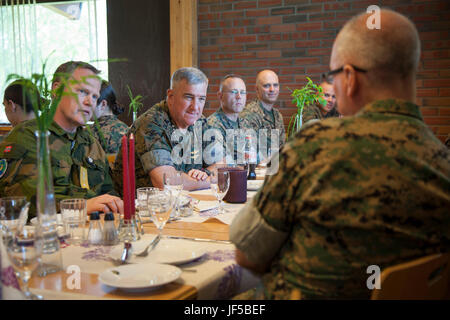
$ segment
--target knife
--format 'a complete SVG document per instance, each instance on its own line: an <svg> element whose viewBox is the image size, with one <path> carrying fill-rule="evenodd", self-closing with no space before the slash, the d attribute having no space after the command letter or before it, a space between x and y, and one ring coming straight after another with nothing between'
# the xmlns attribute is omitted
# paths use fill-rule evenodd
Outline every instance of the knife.
<svg viewBox="0 0 450 320"><path fill-rule="evenodd" d="M178 236L166 236L167 238L172 239L181 239L194 241L207 242L221 243L228 244L232 244L232 242L227 240L223 240L207 239L197 238L193 238Z"/></svg>

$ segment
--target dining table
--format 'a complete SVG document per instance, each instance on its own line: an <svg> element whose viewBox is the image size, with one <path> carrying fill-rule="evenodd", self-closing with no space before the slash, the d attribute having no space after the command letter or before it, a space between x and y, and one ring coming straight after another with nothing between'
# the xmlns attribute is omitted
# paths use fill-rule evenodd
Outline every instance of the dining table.
<svg viewBox="0 0 450 320"><path fill-rule="evenodd" d="M62 270L42 277L34 273L29 283L31 291L49 300L101 300L105 299L136 300L220 300L229 299L240 293L257 286L261 280L259 276L237 264L235 258L235 246L229 239L229 226L242 207L254 197L263 182L264 176L259 173L258 180L247 191L247 201L243 203L224 203L225 212L219 214L217 208L218 202L210 189L185 192L189 197L196 200L197 205L190 216L177 218L167 223L163 229L161 239L154 250L145 257L133 256L127 265L143 266L145 273L145 266L155 263L172 264L182 272L178 278L167 283L132 288L111 285L105 279L105 275L121 268L114 259L119 258L123 247L123 242L115 246L95 245L72 245L65 242L61 242ZM132 243L133 248L142 249L157 236L158 230L150 218L142 217L140 239ZM188 259L179 258L187 253Z"/></svg>

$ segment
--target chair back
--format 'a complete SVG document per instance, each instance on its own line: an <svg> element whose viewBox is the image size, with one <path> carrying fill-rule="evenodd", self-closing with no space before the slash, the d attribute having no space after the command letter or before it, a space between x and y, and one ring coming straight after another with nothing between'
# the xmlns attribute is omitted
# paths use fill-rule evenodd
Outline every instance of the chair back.
<svg viewBox="0 0 450 320"><path fill-rule="evenodd" d="M424 257L408 262L389 267L382 271L381 276L381 289L373 289L371 300L412 300L416 299L425 300L431 299L435 300L440 299L445 299L449 297L449 289L450 285L449 278L449 253L443 254L436 254Z"/></svg>

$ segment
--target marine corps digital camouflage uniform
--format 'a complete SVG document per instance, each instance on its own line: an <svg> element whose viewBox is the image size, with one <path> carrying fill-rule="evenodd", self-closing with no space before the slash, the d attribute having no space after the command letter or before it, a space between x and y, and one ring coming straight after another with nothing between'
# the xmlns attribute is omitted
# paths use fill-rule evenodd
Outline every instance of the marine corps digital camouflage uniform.
<svg viewBox="0 0 450 320"><path fill-rule="evenodd" d="M108 162L104 151L96 139L92 137L86 129L78 127L75 133L67 133L54 121L49 128L49 144L55 196L57 205L59 208L59 201L68 198L83 198L87 199L108 193L118 195L114 190ZM37 127L36 120L31 120L22 123L15 127L0 145L0 196L26 196L31 203L29 214L30 218L36 215L36 188L38 175L36 151L37 147L37 140L35 134ZM83 167L87 170L87 185L82 186L79 175Z"/></svg>
<svg viewBox="0 0 450 320"><path fill-rule="evenodd" d="M206 143L201 144L203 132L209 128L206 123L206 119L203 115L194 125L189 126L186 133L182 134L182 138L178 139L179 143L172 142L171 137L177 128L174 122L170 116L168 106L165 100L153 106L138 118L129 130L128 134L133 134L135 138L135 166L136 188L153 186L148 173L155 168L162 165L172 166L177 170L187 173L192 169L201 169L209 165L202 162L203 156L202 152L206 147ZM121 147L116 158L113 171L113 178L116 184L118 191L122 193L123 180L122 171L122 151ZM182 149L182 145L186 146L184 150L188 149L186 145L190 142L190 135L195 140L191 145L191 152L179 155L186 158L180 163L176 163L177 160L172 158L171 152L174 147L178 148L178 152Z"/></svg>
<svg viewBox="0 0 450 320"><path fill-rule="evenodd" d="M227 150L234 150L233 157L233 162L239 164L243 164L245 160L244 158L245 144L245 132L238 129L244 130L242 123L242 121L239 116L237 121L233 121L226 116L221 107L207 118L207 122L210 127L219 130L223 138L223 145L224 155ZM236 135L233 140L227 141L227 130L236 130Z"/></svg>
<svg viewBox="0 0 450 320"><path fill-rule="evenodd" d="M267 178L264 185L254 198L253 204L267 224L287 237L272 261L269 272L263 276L265 299L288 299L294 296L306 299L323 299L370 298L371 292L366 285L368 277L367 268L371 265L378 265L382 271L386 267L438 252L447 252L450 248L450 152L434 135L423 121L418 106L409 102L391 99L368 104L353 117L327 119L312 124L299 131L289 142L280 156L280 168L277 174ZM235 219L230 229L247 234L248 225L239 226L242 211ZM248 247L255 248L264 244L248 242ZM243 242L235 244L241 250ZM247 250L246 255L251 254L251 250Z"/></svg>
<svg viewBox="0 0 450 320"><path fill-rule="evenodd" d="M90 125L94 136L100 143L107 154L114 154L118 153L121 144L121 140L122 136L126 134L129 128L126 124L118 119L116 115L106 115L98 118L98 124L105 140L104 142L102 141L96 124Z"/></svg>
<svg viewBox="0 0 450 320"><path fill-rule="evenodd" d="M258 100L254 100L246 105L242 112L240 114L241 120L242 118L242 123L245 128L251 128L257 131L260 129L268 129L267 134L268 140L267 147L271 146L271 138L270 129L279 129L279 149L281 149L284 144L286 139L283 118L282 114L276 108L272 108L272 111L270 112L265 109Z"/></svg>
<svg viewBox="0 0 450 320"><path fill-rule="evenodd" d="M339 113L337 112L335 108L334 108L329 112L324 115L322 113L320 107L315 104L311 104L313 105L308 105L304 107L302 115L302 123L305 124L309 121L312 120L320 120L333 117L339 117Z"/></svg>

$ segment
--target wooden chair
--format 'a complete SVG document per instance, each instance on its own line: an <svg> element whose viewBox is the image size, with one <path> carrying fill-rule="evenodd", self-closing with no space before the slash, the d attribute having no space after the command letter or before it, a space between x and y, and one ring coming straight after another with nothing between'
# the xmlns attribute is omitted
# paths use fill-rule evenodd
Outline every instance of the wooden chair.
<svg viewBox="0 0 450 320"><path fill-rule="evenodd" d="M113 153L115 154L107 154L107 158L109 163L110 168L113 169L114 167L114 165L117 154Z"/></svg>
<svg viewBox="0 0 450 320"><path fill-rule="evenodd" d="M450 283L449 276L449 253L444 254L435 254L386 268L381 274L381 289L373 289L371 300L411 300L418 299L422 300L429 299L448 299Z"/></svg>

